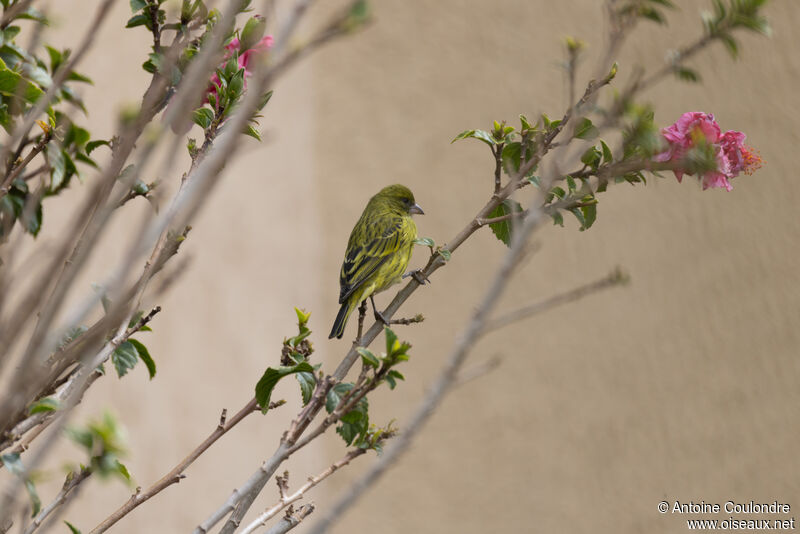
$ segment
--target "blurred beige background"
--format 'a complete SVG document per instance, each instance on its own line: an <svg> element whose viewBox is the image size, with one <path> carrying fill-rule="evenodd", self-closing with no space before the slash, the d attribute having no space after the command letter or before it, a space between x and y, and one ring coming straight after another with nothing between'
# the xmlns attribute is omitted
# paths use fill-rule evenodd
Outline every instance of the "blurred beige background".
<svg viewBox="0 0 800 534"><path fill-rule="evenodd" d="M695 180L652 179L646 187L617 186L602 196L596 226L581 234L572 220L565 228L547 227L536 236L542 248L522 270L502 304L509 309L595 279L620 264L633 276L631 286L606 292L486 337L473 351L472 365L500 354L501 368L454 391L407 455L344 519L334 532L683 532L686 516L658 514L658 501L781 501L800 511L798 443L800 279L798 207L800 188L791 159L798 145L796 91L800 76L799 5L777 0L766 9L774 30L773 39L744 35L740 60L734 63L720 45L693 63L706 79L701 86L669 81L647 93L660 124L669 125L685 110L714 112L723 129L743 130L768 164L754 176L736 178L733 192L701 191ZM112 375L98 382L82 406L77 422L111 409L129 429L130 470L142 487L154 482L213 429L223 406L233 412L246 402L262 369L277 362L281 340L294 331L293 305L311 310L316 356L332 367L348 347L353 324L342 341L325 339L336 311L338 271L349 231L369 197L387 183L409 184L427 214L417 220L420 233L445 243L478 211L491 191L492 162L482 143L449 143L457 132L543 112L560 117L566 104L560 43L567 34L590 44L580 80L585 83L604 38L600 1L519 0L410 2L374 1L375 25L325 49L281 80L262 122L266 143L248 141L196 223L182 254L193 259L184 279L160 303L164 310L144 337L160 369L151 383L142 368L120 381ZM414 346L404 382L393 392L379 392L371 402L371 417L380 424L395 418L400 429L419 402L498 263L504 249L486 229L471 239L403 310L428 317L423 325L397 329ZM265 418L253 415L196 462L182 482L128 516L112 532L185 532L208 515L268 456L297 406L297 386L288 380L275 394L293 402ZM147 46L144 31L121 30L128 15L127 2L120 2L84 69L97 83L85 92L95 135L109 135L121 102L136 102L147 79L139 68ZM621 81L636 64L660 67L667 48L686 42L700 31L698 12L707 3L684 0L666 28L642 23L619 58ZM131 491L116 482L91 481L65 517L87 531L125 500ZM288 464L296 485L345 453L340 439L332 434ZM74 46L96 2L81 2L63 16L52 40ZM322 510L374 458L370 454L309 495ZM76 183L68 196L45 207L44 242L53 237L82 188ZM262 510L277 498L272 481L252 510ZM125 231L125 218L149 207L141 201L115 222L114 231ZM86 285L103 271L99 260L86 275ZM77 462L80 451L66 444L62 449ZM421 266L427 254L420 248L413 263Z"/></svg>

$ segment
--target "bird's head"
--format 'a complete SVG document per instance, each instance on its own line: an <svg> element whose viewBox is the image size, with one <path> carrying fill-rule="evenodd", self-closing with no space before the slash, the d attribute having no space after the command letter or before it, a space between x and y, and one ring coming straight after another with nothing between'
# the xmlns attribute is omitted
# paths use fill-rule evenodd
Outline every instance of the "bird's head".
<svg viewBox="0 0 800 534"><path fill-rule="evenodd" d="M405 214L424 214L423 210L415 201L413 193L405 186L398 184L385 187L373 197L373 200L385 205L392 210Z"/></svg>

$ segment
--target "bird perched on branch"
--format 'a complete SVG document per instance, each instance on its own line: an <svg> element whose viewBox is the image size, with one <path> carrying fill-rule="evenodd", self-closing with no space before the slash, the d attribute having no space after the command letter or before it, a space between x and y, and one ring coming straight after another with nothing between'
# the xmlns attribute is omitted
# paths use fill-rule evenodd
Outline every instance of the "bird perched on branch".
<svg viewBox="0 0 800 534"><path fill-rule="evenodd" d="M373 295L400 281L410 260L417 230L411 214L425 214L420 206L416 204L413 193L403 185L395 184L384 188L371 198L350 235L340 275L340 291L339 302L341 306L328 338L341 338L349 316L360 303L370 298L377 319L385 321L375 307Z"/></svg>

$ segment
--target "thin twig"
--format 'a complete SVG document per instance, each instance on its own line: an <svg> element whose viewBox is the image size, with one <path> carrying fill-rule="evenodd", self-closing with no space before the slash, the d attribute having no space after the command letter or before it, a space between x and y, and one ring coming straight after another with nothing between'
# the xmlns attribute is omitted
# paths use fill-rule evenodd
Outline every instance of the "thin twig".
<svg viewBox="0 0 800 534"><path fill-rule="evenodd" d="M28 9L32 3L33 0L19 0L4 10L2 17L0 20L0 29L5 29L19 15L24 11Z"/></svg>
<svg viewBox="0 0 800 534"><path fill-rule="evenodd" d="M263 534L284 534L300 524L303 520L315 510L315 507L313 503L305 504L296 512L287 515L279 522Z"/></svg>
<svg viewBox="0 0 800 534"><path fill-rule="evenodd" d="M0 186L0 199L1 199L8 194L10 188L14 181L21 172L45 147L51 141L51 132L47 131L42 137L34 146L22 161L14 165L11 171L7 176L5 180Z"/></svg>
<svg viewBox="0 0 800 534"><path fill-rule="evenodd" d="M68 475L62 488L55 498L49 505L42 509L24 531L23 534L31 534L39 528L52 514L66 503L71 498L77 493L77 489L80 484L91 476L92 472L91 468L84 467L78 472L72 472Z"/></svg>
<svg viewBox="0 0 800 534"><path fill-rule="evenodd" d="M347 465L356 458L366 453L367 449L360 448L351 450L342 458L317 475L309 478L307 482L291 495L285 494L285 486L282 488L279 481L279 488L281 488L281 497L279 501L268 509L249 524L242 532L242 534L251 534L261 527L266 525L267 521L276 515L288 506L304 497L305 493L341 468Z"/></svg>
<svg viewBox="0 0 800 534"><path fill-rule="evenodd" d="M504 327L565 304L581 299L589 294L619 285L627 283L629 277L619 269L616 269L609 274L597 280L570 290L506 313L494 319L486 321L481 336L493 330Z"/></svg>
<svg viewBox="0 0 800 534"><path fill-rule="evenodd" d="M219 423L211 434L187 456L165 475L145 491L138 491L113 513L90 531L90 534L100 534L104 532L137 507L170 486L185 478L184 472L191 464L220 438L250 414L259 411L257 401L253 398L231 418L227 419L225 410L223 410ZM283 405L286 402L282 400L270 403L270 410Z"/></svg>

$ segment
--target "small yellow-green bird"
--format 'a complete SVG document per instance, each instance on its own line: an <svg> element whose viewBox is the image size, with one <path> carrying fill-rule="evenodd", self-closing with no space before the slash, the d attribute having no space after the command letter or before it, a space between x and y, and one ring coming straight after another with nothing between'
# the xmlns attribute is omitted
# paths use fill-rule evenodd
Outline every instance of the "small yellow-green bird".
<svg viewBox="0 0 800 534"><path fill-rule="evenodd" d="M411 214L425 214L415 200L413 193L403 185L395 184L384 188L371 198L350 235L340 275L340 291L339 302L341 306L328 338L341 338L349 316L360 303L370 297L377 318L378 314L374 304L373 294L384 290L400 280L410 260L417 230Z"/></svg>

